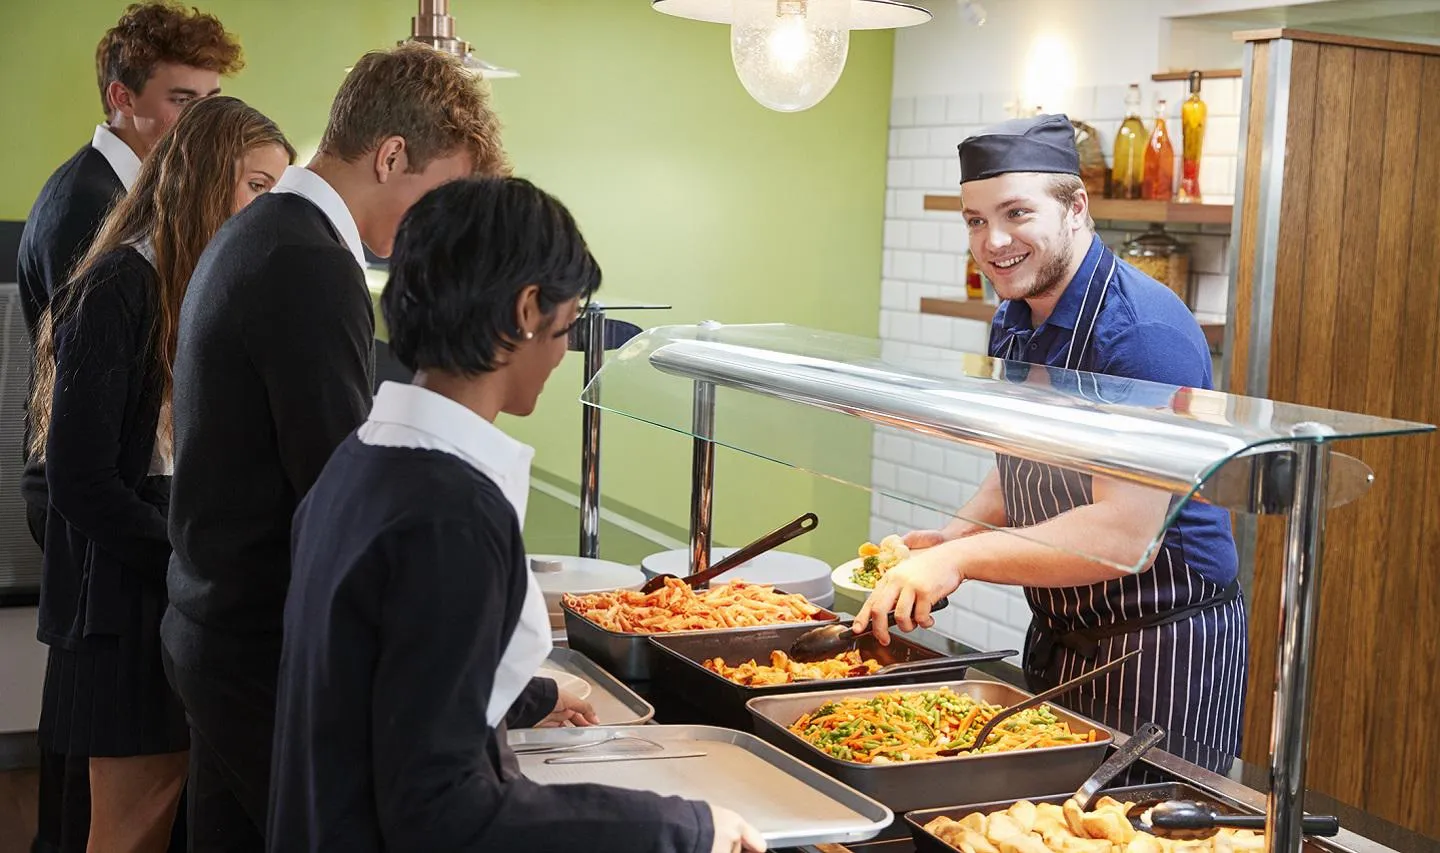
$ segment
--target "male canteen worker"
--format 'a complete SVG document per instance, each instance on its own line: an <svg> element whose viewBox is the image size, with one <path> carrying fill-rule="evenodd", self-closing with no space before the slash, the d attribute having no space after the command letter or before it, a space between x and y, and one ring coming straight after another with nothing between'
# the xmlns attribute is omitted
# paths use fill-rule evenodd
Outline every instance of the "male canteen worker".
<svg viewBox="0 0 1440 853"><path fill-rule="evenodd" d="M1137 565L1166 516L1169 497L1148 489L1001 455L986 482L943 530L908 533L912 556L884 576L856 618L856 631L874 621L877 636L888 642L886 615L892 608L901 631L933 624L929 609L967 579L1023 586L1033 615L1024 657L1027 679L1035 689L1051 686L1138 648L1141 656L1078 693L1068 703L1103 722L1127 729L1149 719L1174 735L1167 747L1202 765L1224 771L1238 752L1246 670L1247 622L1237 582L1237 557L1226 511L1193 501L1182 509L1145 572L1129 575L1080 554L1100 555L1119 565ZM1212 388L1211 360L1202 332L1190 311L1169 289L1117 258L1096 235L1080 173L1072 126L1064 115L1046 115L1003 123L960 144L962 202L970 249L1002 299L992 324L988 354L997 358L1196 388ZM1032 528L1024 539L988 527Z"/></svg>

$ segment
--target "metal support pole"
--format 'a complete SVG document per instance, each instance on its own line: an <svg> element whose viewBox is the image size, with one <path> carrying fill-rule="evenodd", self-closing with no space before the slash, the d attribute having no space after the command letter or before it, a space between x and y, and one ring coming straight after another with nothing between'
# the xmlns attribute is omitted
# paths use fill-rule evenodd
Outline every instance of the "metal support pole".
<svg viewBox="0 0 1440 853"><path fill-rule="evenodd" d="M697 381L694 385L692 416L693 449L692 458L692 488L690 521L691 575L709 569L711 555L714 478L714 447L715 387L712 383ZM703 331L718 328L719 324L713 321L705 321L699 324ZM702 331L699 337L703 340L707 335Z"/></svg>
<svg viewBox="0 0 1440 853"><path fill-rule="evenodd" d="M1271 773L1267 812L1266 845L1270 853L1300 853L1303 844L1302 821L1307 739L1307 704L1312 667L1314 630L1319 611L1320 569L1322 561L1330 454L1324 442L1300 439L1294 446L1295 460L1292 503L1289 509L1284 567L1280 592L1280 636L1272 714ZM1297 436L1311 431L1296 427Z"/></svg>
<svg viewBox="0 0 1440 853"><path fill-rule="evenodd" d="M692 492L690 525L691 575L708 569L711 555L714 472L714 441L701 436L713 436L715 405L715 385L707 382L694 382L693 423Z"/></svg>
<svg viewBox="0 0 1440 853"><path fill-rule="evenodd" d="M600 487L601 412L598 406L582 406L582 451L580 485L580 510L581 520L579 556L587 558L598 558ZM605 346L605 314L603 308L592 306L581 320L584 325L584 372L582 388L588 385L603 365Z"/></svg>

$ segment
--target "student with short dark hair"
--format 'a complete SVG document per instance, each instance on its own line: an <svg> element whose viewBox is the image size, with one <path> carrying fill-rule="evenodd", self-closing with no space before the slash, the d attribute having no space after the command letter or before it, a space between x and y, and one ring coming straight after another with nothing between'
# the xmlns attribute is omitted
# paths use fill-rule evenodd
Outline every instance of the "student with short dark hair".
<svg viewBox="0 0 1440 853"><path fill-rule="evenodd" d="M273 192L225 224L199 261L182 309L174 386L175 461L169 531L174 550L168 577L169 605L161 628L170 676L186 708L192 739L189 789L192 852L263 850L282 616L290 575L291 516L337 445L363 421L370 408L374 357L374 311L363 273L365 248L387 257L402 215L426 191L452 179L507 170L495 117L482 84L456 58L419 44L365 54L343 80L317 154L306 167L287 168Z"/></svg>
<svg viewBox="0 0 1440 853"><path fill-rule="evenodd" d="M763 839L731 811L701 803L596 785L541 786L522 777L506 739L506 726L591 724L594 713L534 673L552 648L543 596L528 568L521 534L533 451L495 426L498 414L529 415L550 373L562 360L581 305L600 285L600 272L568 210L521 178L453 182L428 194L405 216L381 303L395 355L416 374L412 385L383 384L368 420L338 448L297 513L278 702L269 834L272 852L525 850L534 853L697 853L765 850Z"/></svg>

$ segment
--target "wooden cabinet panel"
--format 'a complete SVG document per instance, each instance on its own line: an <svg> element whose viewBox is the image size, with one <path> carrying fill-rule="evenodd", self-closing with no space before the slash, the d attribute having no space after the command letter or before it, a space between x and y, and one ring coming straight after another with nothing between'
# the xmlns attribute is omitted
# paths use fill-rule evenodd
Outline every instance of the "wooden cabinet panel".
<svg viewBox="0 0 1440 853"><path fill-rule="evenodd" d="M1269 351L1267 396L1282 400L1440 424L1440 97L1440 57L1411 49L1387 49L1383 43L1335 44L1315 36L1290 42L1285 152L1274 257L1271 329L1254 331L1253 296L1263 276L1262 224L1242 222L1238 241L1236 334L1254 335L1244 344L1237 340L1231 375L1234 390L1246 394L1249 360ZM1426 436L1357 443L1345 449L1373 466L1378 483L1364 499L1329 513L1313 686L1307 785L1433 837L1440 837L1440 814L1433 806L1440 773L1440 730L1433 722L1440 699L1440 556L1440 437ZM1283 521L1265 518L1258 527L1252 609L1251 675L1244 750L1247 761L1268 761ZM1264 86L1252 85L1242 209L1246 217L1267 215L1248 203L1266 178L1249 167L1261 157L1264 139L1254 128L1273 115ZM1278 48L1271 40L1254 44L1253 85Z"/></svg>

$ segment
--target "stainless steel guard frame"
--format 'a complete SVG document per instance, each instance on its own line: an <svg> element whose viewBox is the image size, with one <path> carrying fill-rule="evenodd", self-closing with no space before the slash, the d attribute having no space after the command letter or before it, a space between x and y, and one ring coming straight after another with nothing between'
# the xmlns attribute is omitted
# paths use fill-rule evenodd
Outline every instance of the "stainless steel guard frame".
<svg viewBox="0 0 1440 853"><path fill-rule="evenodd" d="M580 529L579 556L586 558L598 558L600 519L599 512L600 488L601 412L597 407L582 406L582 441L580 495ZM603 363L605 347L605 313L603 309L595 309L587 312L580 322L585 324L584 335L584 380L587 385L599 371Z"/></svg>
<svg viewBox="0 0 1440 853"><path fill-rule="evenodd" d="M1301 831L1307 727L1306 719L1309 678L1313 661L1313 642L1319 590L1318 575L1322 558L1324 521L1329 504L1327 485L1331 453L1325 443L1327 428L1319 424L1297 426L1294 445L1270 447L1268 455L1275 459L1287 455L1293 464L1288 490L1284 488L1251 511L1288 514L1286 555L1281 587L1280 636L1271 733L1271 789L1267 799L1266 849L1280 853L1301 853L1304 837ZM715 382L716 376L697 369L693 374L695 393L693 414L695 443L692 477L691 541L693 566L708 566L713 488L713 440L700 436L714 436ZM823 401L738 382L724 382L727 386L824 407ZM662 369L685 375L685 369L673 363Z"/></svg>
<svg viewBox="0 0 1440 853"><path fill-rule="evenodd" d="M1319 610L1320 572L1326 516L1325 496L1329 469L1329 454L1322 441L1297 441L1295 446L1296 468L1287 523L1285 556L1280 591L1280 623L1272 717L1270 791L1267 803L1266 841L1268 850L1300 853L1304 839L1301 829L1308 726L1308 696L1312 665L1315 626Z"/></svg>

